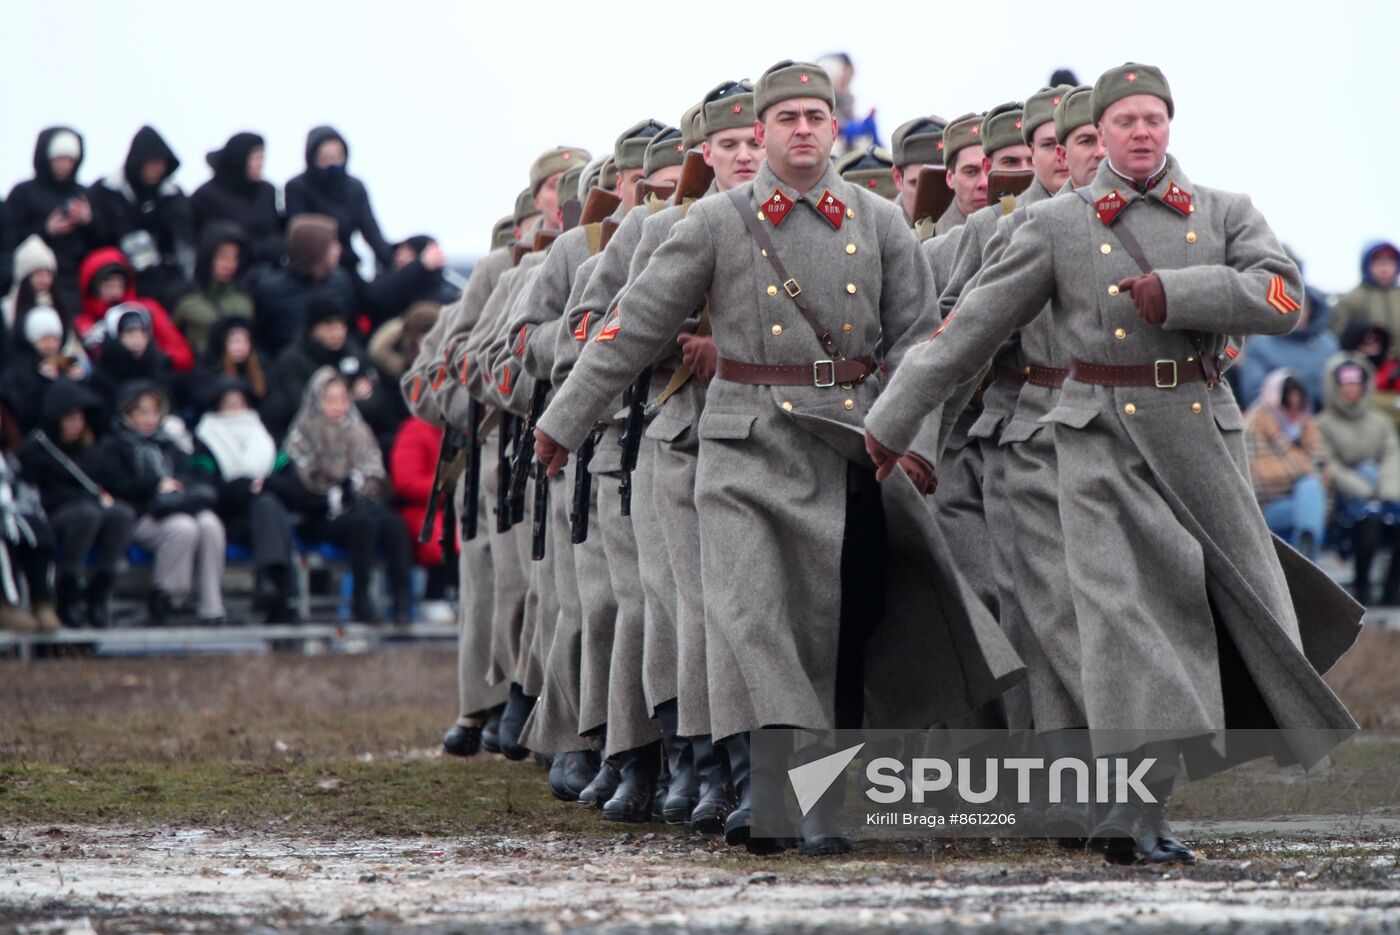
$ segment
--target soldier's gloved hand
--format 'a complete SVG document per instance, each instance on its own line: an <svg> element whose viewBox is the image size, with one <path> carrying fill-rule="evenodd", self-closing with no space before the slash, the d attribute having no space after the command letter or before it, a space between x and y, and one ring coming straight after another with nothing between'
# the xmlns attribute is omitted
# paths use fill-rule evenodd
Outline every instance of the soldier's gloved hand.
<svg viewBox="0 0 1400 935"><path fill-rule="evenodd" d="M553 477L568 464L569 451L560 445L541 430L536 427L535 432L535 454L539 463L545 465L547 476Z"/></svg>
<svg viewBox="0 0 1400 935"><path fill-rule="evenodd" d="M929 496L937 492L938 480L931 464L921 456L913 452L908 452L899 457L899 463L921 495Z"/></svg>
<svg viewBox="0 0 1400 935"><path fill-rule="evenodd" d="M867 430L865 434L865 449L876 466L876 481L884 481L890 474L899 461L899 455L882 444Z"/></svg>
<svg viewBox="0 0 1400 935"><path fill-rule="evenodd" d="M1160 278L1154 273L1126 278L1118 283L1118 288L1129 292L1137 312L1144 321L1151 325L1161 325L1165 320L1167 314L1165 292Z"/></svg>
<svg viewBox="0 0 1400 935"><path fill-rule="evenodd" d="M718 355L713 338L683 332L677 338L685 365L692 373L695 381L702 388L708 387L716 374Z"/></svg>

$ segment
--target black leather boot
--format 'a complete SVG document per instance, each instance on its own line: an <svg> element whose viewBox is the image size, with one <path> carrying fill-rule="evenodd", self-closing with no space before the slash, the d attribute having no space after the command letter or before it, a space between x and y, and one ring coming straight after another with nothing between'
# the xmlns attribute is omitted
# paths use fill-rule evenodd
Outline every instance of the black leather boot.
<svg viewBox="0 0 1400 935"><path fill-rule="evenodd" d="M395 590L392 603L394 624L400 626L410 626L413 621L413 605L411 589L405 584Z"/></svg>
<svg viewBox="0 0 1400 935"><path fill-rule="evenodd" d="M485 725L482 730L481 744L483 749L491 753L500 753L499 736L500 724L505 705L500 705L489 710Z"/></svg>
<svg viewBox="0 0 1400 935"><path fill-rule="evenodd" d="M525 723L534 707L536 699L526 695L518 684L512 683L508 700L502 715L498 736L501 752L507 759L518 761L526 759L531 751L519 744L519 738Z"/></svg>
<svg viewBox="0 0 1400 935"><path fill-rule="evenodd" d="M80 628L87 625L88 619L83 602L83 590L77 578L67 574L60 574L57 579L55 587L56 612L65 627Z"/></svg>
<svg viewBox="0 0 1400 935"><path fill-rule="evenodd" d="M799 820L800 840L797 848L802 856L835 856L851 853L853 846L851 841L841 828L842 809L845 799L847 779L845 774L838 776L807 813ZM835 751L823 750L816 751L822 755Z"/></svg>
<svg viewBox="0 0 1400 935"><path fill-rule="evenodd" d="M695 767L699 780L698 801L690 817L691 827L702 834L717 835L724 831L724 820L733 807L733 795L730 781L728 760L708 735L689 738Z"/></svg>
<svg viewBox="0 0 1400 935"><path fill-rule="evenodd" d="M621 781L621 776L616 764L610 760L603 760L600 765L595 776L579 794L578 801L583 805L594 808L600 808L613 797Z"/></svg>
<svg viewBox="0 0 1400 935"><path fill-rule="evenodd" d="M362 587L359 579L357 577L352 600L351 621L363 624L376 625L382 623L382 618L370 595L367 583Z"/></svg>
<svg viewBox="0 0 1400 935"><path fill-rule="evenodd" d="M612 797L603 805L603 817L608 820L626 822L644 822L650 820L653 812L656 790L661 764L661 750L658 741L618 754L621 780Z"/></svg>
<svg viewBox="0 0 1400 935"><path fill-rule="evenodd" d="M442 738L444 752L452 756L469 757L478 753L481 747L481 741L483 729L481 725L464 725L458 722Z"/></svg>
<svg viewBox="0 0 1400 935"><path fill-rule="evenodd" d="M168 625L175 611L172 599L164 592L152 588L148 598L148 626L155 627L163 627ZM94 583L90 582L88 597L90 624L95 627L107 626L105 623L99 624L93 620L94 608L97 604L93 596Z"/></svg>
<svg viewBox="0 0 1400 935"><path fill-rule="evenodd" d="M696 772L694 752L690 740L678 735L678 710L676 701L672 700L658 707L656 713L661 725L669 775L667 791L661 807L661 818L666 824L687 825L699 800L699 778Z"/></svg>
<svg viewBox="0 0 1400 935"><path fill-rule="evenodd" d="M111 610L111 601L114 585L114 575L109 572L98 572L91 575L85 589L84 597L88 626L97 629L107 629L112 625ZM163 595L168 606L169 597Z"/></svg>
<svg viewBox="0 0 1400 935"><path fill-rule="evenodd" d="M1050 802L1048 778L1044 783L1047 799L1044 812L1044 834L1057 840L1062 846L1074 849L1082 849L1088 841L1094 823L1092 794L1089 802L1078 802L1072 776L1064 774L1060 788L1061 802ZM1082 730L1049 732L1041 737L1047 764L1062 758L1078 758L1092 768L1093 760L1087 736Z"/></svg>
<svg viewBox="0 0 1400 935"><path fill-rule="evenodd" d="M728 737L724 742L730 765L730 770L736 797L736 805L726 818L724 824L724 834L726 843L733 846L743 846L751 853L758 855L771 855L783 851L791 843L782 838L760 838L752 835L751 760L750 736L747 731Z"/></svg>
<svg viewBox="0 0 1400 935"><path fill-rule="evenodd" d="M565 801L571 800L564 786L563 776L566 754L557 754L549 761L548 778L548 785L555 798Z"/></svg>
<svg viewBox="0 0 1400 935"><path fill-rule="evenodd" d="M1165 812L1173 781L1168 779L1146 784L1156 801L1152 803L1130 802L1112 804L1093 832L1093 839L1102 842L1105 861L1121 865L1140 863L1176 863L1195 864L1195 854L1175 836L1167 821Z"/></svg>
<svg viewBox="0 0 1400 935"><path fill-rule="evenodd" d="M566 793L565 798L570 801L575 801L591 783L599 772L599 756L594 750L585 750L581 751L572 751L562 756L563 763L562 772L562 786Z"/></svg>

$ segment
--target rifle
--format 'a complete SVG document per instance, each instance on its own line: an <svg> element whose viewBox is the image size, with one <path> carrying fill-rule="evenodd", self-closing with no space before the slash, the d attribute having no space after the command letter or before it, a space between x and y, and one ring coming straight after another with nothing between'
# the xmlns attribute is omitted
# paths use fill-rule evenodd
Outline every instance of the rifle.
<svg viewBox="0 0 1400 935"><path fill-rule="evenodd" d="M525 488L531 472L531 463L534 457L533 434L551 388L549 380L536 380L533 385L528 414L524 420L517 419L518 434L516 439L510 481L510 499L512 523L523 522L525 510Z"/></svg>
<svg viewBox="0 0 1400 935"><path fill-rule="evenodd" d="M573 495L570 516L571 531L570 535L571 543L577 545L586 541L588 537L590 517L591 485L592 476L589 468L597 443L604 430L599 426L591 432L576 453Z"/></svg>
<svg viewBox="0 0 1400 935"><path fill-rule="evenodd" d="M552 230L541 230L536 233L533 244L533 251L537 252L545 250L555 241L561 232Z"/></svg>
<svg viewBox="0 0 1400 935"><path fill-rule="evenodd" d="M582 225L599 223L614 213L621 204L621 199L615 194L600 187L591 188L578 223Z"/></svg>
<svg viewBox="0 0 1400 935"><path fill-rule="evenodd" d="M531 247L525 244L517 242L511 245L511 249L512 267L518 266L525 255L531 252Z"/></svg>
<svg viewBox="0 0 1400 935"><path fill-rule="evenodd" d="M620 225L619 222L610 217L601 222L600 228L599 249L600 252L605 249L609 241Z"/></svg>
<svg viewBox="0 0 1400 935"><path fill-rule="evenodd" d="M617 442L622 448L622 476L619 487L621 499L620 515L631 516L632 473L636 470L644 427L645 410L653 369L649 367L642 371L637 380L626 389L623 401L627 414Z"/></svg>
<svg viewBox="0 0 1400 935"><path fill-rule="evenodd" d="M449 425L444 432L440 447L432 485L418 539L420 543L426 544L431 540L436 518L443 499L450 496L450 491L446 490L454 463L462 450L460 434Z"/></svg>
<svg viewBox="0 0 1400 935"><path fill-rule="evenodd" d="M689 150L686 154L679 180L676 186L676 199L677 203L702 197L706 194L714 180L714 171L705 161L699 148Z"/></svg>
<svg viewBox="0 0 1400 935"><path fill-rule="evenodd" d="M495 510L496 514L496 530L499 535L509 531L511 527L511 507L509 498L511 477L511 440L516 417L508 413L502 413L498 429L498 485Z"/></svg>
<svg viewBox="0 0 1400 935"><path fill-rule="evenodd" d="M481 448L479 440L482 406L479 400L471 398L468 403L468 426L465 439L465 462L463 478L464 493L460 535L463 542L474 540L478 531L481 454Z"/></svg>
<svg viewBox="0 0 1400 935"><path fill-rule="evenodd" d="M442 556L442 566L446 568L452 568L456 565L457 553L457 527L456 506L451 489L443 490L441 508L443 520L439 543Z"/></svg>
<svg viewBox="0 0 1400 935"><path fill-rule="evenodd" d="M546 473L546 465L536 461L534 473L535 487L532 522L532 561L542 561L545 556L549 502L549 487L550 481Z"/></svg>
<svg viewBox="0 0 1400 935"><path fill-rule="evenodd" d="M988 204L1001 203L1004 214L1009 214L1015 207L1015 199L1031 185L1035 178L1034 169L1022 170L994 170L989 173L987 190Z"/></svg>
<svg viewBox="0 0 1400 935"><path fill-rule="evenodd" d="M925 220L936 223L948 209L954 198L954 193L947 183L947 169L943 166L924 164L917 180L913 219L915 226Z"/></svg>
<svg viewBox="0 0 1400 935"><path fill-rule="evenodd" d="M654 182L642 180L639 184L639 203L645 203L648 197L652 197L660 201L665 202L670 199L677 186L677 182Z"/></svg>

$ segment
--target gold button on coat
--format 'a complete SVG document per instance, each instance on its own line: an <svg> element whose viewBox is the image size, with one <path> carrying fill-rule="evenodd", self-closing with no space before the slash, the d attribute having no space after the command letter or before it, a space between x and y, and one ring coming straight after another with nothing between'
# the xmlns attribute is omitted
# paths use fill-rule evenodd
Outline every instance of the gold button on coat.
<svg viewBox="0 0 1400 935"><path fill-rule="evenodd" d="M1100 252L1105 255L1111 254L1112 250L1112 246L1108 243L1103 243L1100 248Z"/></svg>
<svg viewBox="0 0 1400 935"><path fill-rule="evenodd" d="M855 216L855 211L851 208L847 208L846 214L848 219L853 219Z"/></svg>
<svg viewBox="0 0 1400 935"><path fill-rule="evenodd" d="M1111 284L1113 285L1109 285L1107 291L1110 296L1116 296L1120 293L1119 287L1115 284Z"/></svg>
<svg viewBox="0 0 1400 935"><path fill-rule="evenodd" d="M1120 327L1115 330L1114 335L1117 340L1123 340L1127 337L1127 333L1125 329Z"/></svg>
<svg viewBox="0 0 1400 935"><path fill-rule="evenodd" d="M852 243L848 243L845 248L845 252L848 254L854 254L857 252L857 248L856 244Z"/></svg>
<svg viewBox="0 0 1400 935"><path fill-rule="evenodd" d="M842 324L842 329L843 333L850 334L853 330L853 325L849 323Z"/></svg>
<svg viewBox="0 0 1400 935"><path fill-rule="evenodd" d="M769 285L766 291L769 296L776 296L778 292L777 286L773 285Z"/></svg>
<svg viewBox="0 0 1400 935"><path fill-rule="evenodd" d="M771 329L772 334L776 336L781 335L783 329L780 324L773 324Z"/></svg>
<svg viewBox="0 0 1400 935"><path fill-rule="evenodd" d="M1191 404L1191 412L1199 414L1202 410L1202 405L1198 402Z"/></svg>
<svg viewBox="0 0 1400 935"><path fill-rule="evenodd" d="M846 399L843 404L844 408L847 410L852 410L854 407L854 401L851 399Z"/></svg>
<svg viewBox="0 0 1400 935"><path fill-rule="evenodd" d="M1193 231L1186 233L1186 242L1193 244L1197 241L1197 234Z"/></svg>
<svg viewBox="0 0 1400 935"><path fill-rule="evenodd" d="M1124 411L1127 415L1131 415L1135 414L1136 410L1136 406L1132 403L1129 403L1124 406Z"/></svg>
<svg viewBox="0 0 1400 935"><path fill-rule="evenodd" d="M856 284L852 283L848 283L846 287L846 291L850 294L855 294L857 290Z"/></svg>
<svg viewBox="0 0 1400 935"><path fill-rule="evenodd" d="M757 213L758 220L766 220L766 215L762 210Z"/></svg>
<svg viewBox="0 0 1400 935"><path fill-rule="evenodd" d="M785 411L792 411L793 405L791 401L784 401L781 405Z"/></svg>

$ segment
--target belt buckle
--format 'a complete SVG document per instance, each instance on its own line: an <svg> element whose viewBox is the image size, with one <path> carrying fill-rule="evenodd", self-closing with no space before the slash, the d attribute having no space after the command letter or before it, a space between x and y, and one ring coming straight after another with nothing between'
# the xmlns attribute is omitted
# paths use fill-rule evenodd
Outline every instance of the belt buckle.
<svg viewBox="0 0 1400 935"><path fill-rule="evenodd" d="M783 287L789 296L794 298L800 294L802 290L800 286L794 278L790 278L783 283Z"/></svg>
<svg viewBox="0 0 1400 935"><path fill-rule="evenodd" d="M1154 362L1154 383L1156 388L1175 388L1178 384L1178 366L1176 360L1166 359L1159 359ZM1169 382L1164 381L1162 374L1164 366L1170 366Z"/></svg>
<svg viewBox="0 0 1400 935"><path fill-rule="evenodd" d="M836 382L835 364L834 360L826 359L813 362L813 386L819 388L827 388L834 387ZM820 375L822 366L829 367L830 377L824 382Z"/></svg>

